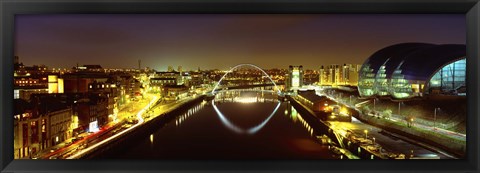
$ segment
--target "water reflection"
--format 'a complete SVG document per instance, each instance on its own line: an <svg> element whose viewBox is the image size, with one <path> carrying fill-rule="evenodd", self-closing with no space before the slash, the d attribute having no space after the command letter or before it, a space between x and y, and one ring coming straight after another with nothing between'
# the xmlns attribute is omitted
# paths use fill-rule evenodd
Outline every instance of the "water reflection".
<svg viewBox="0 0 480 173"><path fill-rule="evenodd" d="M263 121L258 125L247 130L241 128L237 126L230 122L218 108L215 104L215 102L216 101L212 100L212 105L219 118L224 126L233 131L240 134L246 133L248 134L252 134L256 133L266 125L270 119L274 116L281 104L278 100L275 108L271 114Z"/></svg>
<svg viewBox="0 0 480 173"><path fill-rule="evenodd" d="M295 123L298 121L302 124L305 129L309 132L310 136L313 136L314 134L313 128L312 128L308 122L303 119L303 118L292 105L289 104L287 109L285 110L285 114L288 115L288 112L290 112L290 119ZM288 111L289 109L290 111Z"/></svg>
<svg viewBox="0 0 480 173"><path fill-rule="evenodd" d="M175 121L175 125L178 126L182 124L185 120L193 115L200 110L205 106L207 102L205 101L202 102L198 105L194 107L191 108L182 115L177 117Z"/></svg>
<svg viewBox="0 0 480 173"><path fill-rule="evenodd" d="M281 104L277 99L277 94L269 90L263 90L263 88L260 90L243 89L229 90L220 92L216 95L214 100L211 101L212 106L214 109L218 117L221 121L223 125L232 131L238 134L255 134L265 126L275 114L278 110ZM276 107L273 110L268 117L259 124L249 129L245 129L241 128L233 123L228 119L226 117L219 109L215 103L223 103L227 102L247 104L258 103L263 103L268 102L277 103Z"/></svg>
<svg viewBox="0 0 480 173"><path fill-rule="evenodd" d="M221 121L222 124L230 130L238 134L254 134L261 130L270 120L276 113L281 106L281 102L276 99L274 94L265 95L260 91L255 92L243 90L231 90L217 94L216 99L212 100L211 104L217 116ZM277 102L276 106L267 118L257 125L248 129L241 128L233 123L221 112L216 103L224 103L226 102L230 102L248 104L254 103ZM311 137L313 134L313 129L302 117L292 105L288 104L287 109L285 109L284 114L290 118L294 123L300 122L305 130L307 130ZM203 108L208 104L204 101L198 105L187 110L184 114L177 117L175 121L175 126L180 126L186 119L190 117ZM153 136L151 136L151 140L153 144Z"/></svg>
<svg viewBox="0 0 480 173"><path fill-rule="evenodd" d="M230 93L230 97L220 97L212 102L203 102L181 113L171 122L160 128L151 135L146 135L144 140L133 141L119 152L113 152L103 156L103 158L148 159L243 159L328 159L337 158L326 146L317 141L312 129L299 113L287 102L279 102L276 96L266 92L262 96L261 92L247 91L247 93ZM314 133L323 133L318 130ZM244 97L235 99L231 97Z"/></svg>

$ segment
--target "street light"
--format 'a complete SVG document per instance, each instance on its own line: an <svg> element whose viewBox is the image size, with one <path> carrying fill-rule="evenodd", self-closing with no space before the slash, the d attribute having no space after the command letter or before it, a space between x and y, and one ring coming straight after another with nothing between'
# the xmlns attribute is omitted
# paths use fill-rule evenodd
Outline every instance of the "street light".
<svg viewBox="0 0 480 173"><path fill-rule="evenodd" d="M373 144L375 144L375 137L373 137Z"/></svg>
<svg viewBox="0 0 480 173"><path fill-rule="evenodd" d="M368 130L364 130L365 135L365 139L368 139Z"/></svg>
<svg viewBox="0 0 480 173"><path fill-rule="evenodd" d="M401 109L401 103L403 102L399 102L398 107L398 115L401 115L401 111L400 113Z"/></svg>
<svg viewBox="0 0 480 173"><path fill-rule="evenodd" d="M441 109L439 108L435 108L434 111L434 130L436 130L436 119L437 109Z"/></svg>

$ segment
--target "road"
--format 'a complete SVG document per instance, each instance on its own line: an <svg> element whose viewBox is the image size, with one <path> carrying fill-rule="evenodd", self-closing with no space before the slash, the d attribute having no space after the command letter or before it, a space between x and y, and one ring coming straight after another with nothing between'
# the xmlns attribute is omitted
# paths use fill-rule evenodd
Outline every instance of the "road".
<svg viewBox="0 0 480 173"><path fill-rule="evenodd" d="M117 119L119 119L115 122L110 122L98 131L94 133L85 133L78 135L80 136L76 142L68 143L73 139L68 139L56 146L51 149L38 154L37 158L44 159L55 159L62 158L84 149L96 141L103 139L107 136L112 136L108 133L115 130L120 128L127 123L128 118L133 115L149 104L154 98L157 99L153 94L147 94L143 99L136 101L131 101L128 103L119 111Z"/></svg>
<svg viewBox="0 0 480 173"><path fill-rule="evenodd" d="M137 123L132 125L129 127L122 126L122 128L114 130L110 130L109 134L104 136L99 139L92 140L88 142L88 147L77 152L69 155L64 158L71 159L77 159L85 154L94 150L98 147L102 147L102 145L106 144L110 141L116 139L114 138L122 137L122 135L140 126L145 122L147 122L155 118L173 110L184 103L194 99L199 96L194 97L192 96L180 100L169 102L163 102L159 104L155 105L159 98L155 97L148 103L144 108L137 112L136 117L139 121ZM151 112L152 113L146 113Z"/></svg>
<svg viewBox="0 0 480 173"><path fill-rule="evenodd" d="M431 126L416 122L415 123L415 119L413 124L415 127L423 129L427 131L434 131L438 133L456 138L460 140L466 141L466 134L459 133L436 127L437 128L435 128ZM403 116L395 114L392 114L392 115L389 120L396 122L400 122L405 121ZM355 109L360 112L361 111L356 108L354 108L354 105L349 104L345 102L340 101L333 97L329 95L324 95L326 96L330 99L347 106Z"/></svg>
<svg viewBox="0 0 480 173"><path fill-rule="evenodd" d="M162 102L156 105L154 105L159 99L159 97L152 94L147 94L145 98L138 101L132 101L123 107L118 114L117 121L108 123L98 131L94 133L84 133L76 142L68 143L72 140L68 140L38 154L34 159L57 159L68 158L70 159L75 158L86 152L91 150L131 130L145 122L150 120L164 113L176 108L180 105L194 98L195 97L188 97L181 100Z"/></svg>

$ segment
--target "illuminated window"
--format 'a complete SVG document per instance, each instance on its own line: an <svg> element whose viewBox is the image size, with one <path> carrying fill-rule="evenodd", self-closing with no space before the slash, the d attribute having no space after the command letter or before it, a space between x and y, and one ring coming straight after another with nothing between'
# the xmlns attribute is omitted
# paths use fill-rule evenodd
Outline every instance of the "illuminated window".
<svg viewBox="0 0 480 173"><path fill-rule="evenodd" d="M391 81L392 88L390 92L391 95L396 98L407 98L411 96L413 91L412 90L412 85L410 85L409 81L405 79L404 80L404 75L402 74L402 70L398 69L397 69L393 72L392 76Z"/></svg>
<svg viewBox="0 0 480 173"><path fill-rule="evenodd" d="M14 99L19 99L20 95L19 90L14 90Z"/></svg>
<svg viewBox="0 0 480 173"><path fill-rule="evenodd" d="M448 92L454 90L456 90L463 86L465 86L466 78L466 59L463 59L456 61L443 67L431 78L429 83L430 85L430 89L437 89L443 92Z"/></svg>
<svg viewBox="0 0 480 173"><path fill-rule="evenodd" d="M420 92L420 88L419 84L412 84L412 89L414 93L416 93Z"/></svg>
<svg viewBox="0 0 480 173"><path fill-rule="evenodd" d="M375 94L376 93L373 87L373 86L375 82L375 73L373 73L373 69L371 69L369 64L365 64L360 70L359 75L358 87L360 95L365 96L371 96Z"/></svg>
<svg viewBox="0 0 480 173"><path fill-rule="evenodd" d="M377 94L382 96L384 95L388 95L388 91L389 87L388 84L388 80L386 77L386 72L385 65L382 65L378 71L376 76L375 83L375 89Z"/></svg>
<svg viewBox="0 0 480 173"><path fill-rule="evenodd" d="M292 75L292 86L295 87L299 87L300 85L300 74L299 70L293 70Z"/></svg>

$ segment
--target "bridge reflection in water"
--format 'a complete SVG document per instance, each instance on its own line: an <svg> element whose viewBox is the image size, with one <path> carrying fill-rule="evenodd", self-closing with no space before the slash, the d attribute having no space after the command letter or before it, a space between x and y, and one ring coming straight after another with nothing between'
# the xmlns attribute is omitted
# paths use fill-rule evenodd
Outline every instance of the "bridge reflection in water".
<svg viewBox="0 0 480 173"><path fill-rule="evenodd" d="M277 102L276 106L267 118L259 124L255 126L248 129L244 129L237 126L225 117L225 115L220 111L215 103L215 100L212 100L212 105L215 111L222 122L223 125L229 129L237 133L241 134L243 133L252 134L256 133L266 125L269 120L273 117L278 110L281 104L282 103L276 99L278 98L273 98L275 94L269 95L267 93L267 97L271 95L271 98L267 98L264 94L265 91L260 91L261 95L258 94L258 92L253 92L249 90L235 90L231 91L227 91L223 93L216 95L217 97L222 99L222 102L228 101L241 103L245 104L268 101L269 102ZM241 93L250 93L250 96L241 96ZM251 93L255 93L258 95L252 98Z"/></svg>
<svg viewBox="0 0 480 173"><path fill-rule="evenodd" d="M316 136L311 128L288 102L278 102L277 93L257 91L240 91L230 90L223 92L218 92L212 101L205 101L177 116L174 123L167 124L142 140L132 142L117 153L113 153L99 157L103 158L142 159L185 159L189 160L194 159L308 159L339 159L340 157L316 140Z"/></svg>

